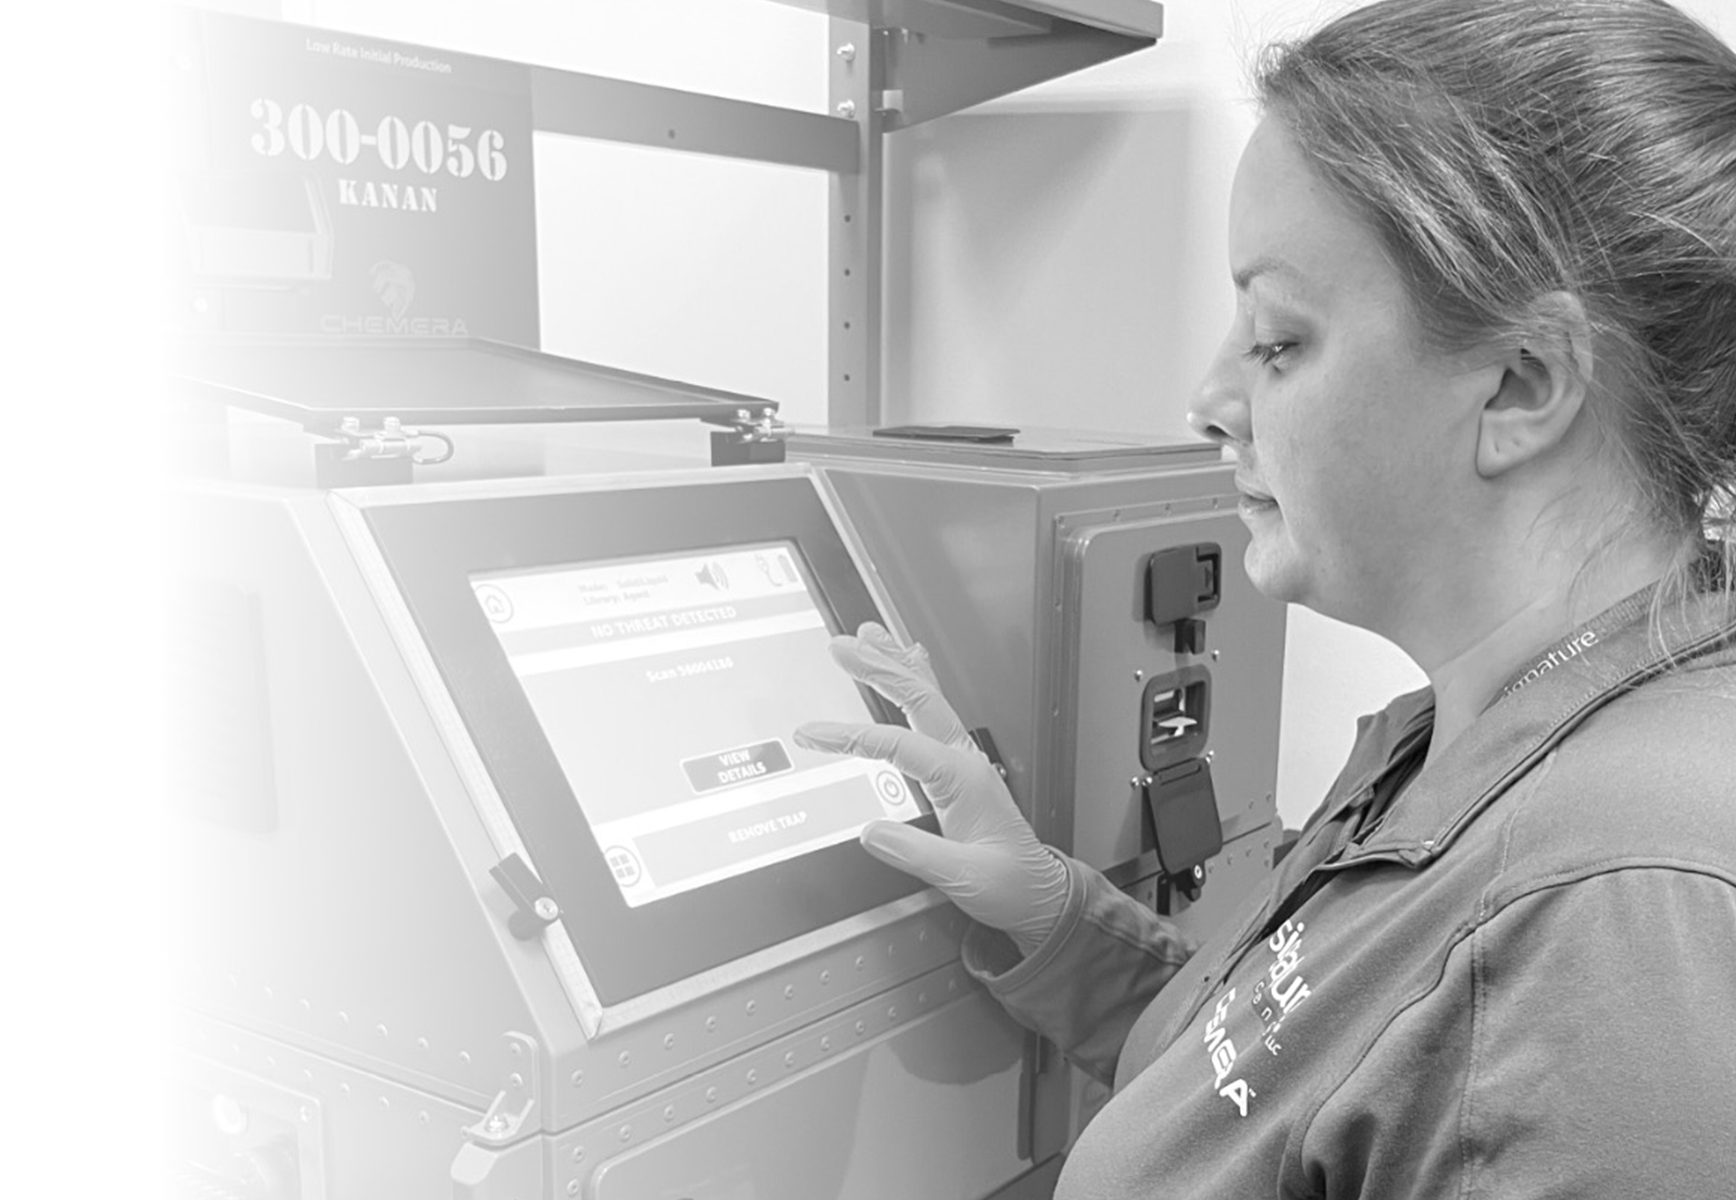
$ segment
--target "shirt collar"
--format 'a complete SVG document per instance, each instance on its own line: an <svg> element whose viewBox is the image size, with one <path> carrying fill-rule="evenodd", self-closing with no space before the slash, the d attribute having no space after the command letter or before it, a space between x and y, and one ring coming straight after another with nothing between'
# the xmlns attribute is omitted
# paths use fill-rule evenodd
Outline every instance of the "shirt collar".
<svg viewBox="0 0 1736 1200"><path fill-rule="evenodd" d="M1383 711L1360 716L1350 756L1318 810L1309 820L1308 826L1332 822L1369 804L1382 777L1397 766L1411 740L1420 730L1433 726L1434 701L1431 689L1424 689L1398 696Z"/></svg>
<svg viewBox="0 0 1736 1200"><path fill-rule="evenodd" d="M1736 642L1736 614L1727 612L1721 596L1701 596L1667 608L1656 629L1650 619L1652 590L1648 587L1605 611L1577 635L1581 652L1546 651L1516 674L1499 696L1448 749L1413 778L1376 833L1344 856L1345 862L1376 855L1419 867L1444 852L1471 819L1539 761L1598 707L1679 663ZM1408 735L1434 720L1433 694L1427 689L1398 698L1385 711L1360 723L1357 747L1328 800L1335 813L1368 802L1381 775L1394 766Z"/></svg>

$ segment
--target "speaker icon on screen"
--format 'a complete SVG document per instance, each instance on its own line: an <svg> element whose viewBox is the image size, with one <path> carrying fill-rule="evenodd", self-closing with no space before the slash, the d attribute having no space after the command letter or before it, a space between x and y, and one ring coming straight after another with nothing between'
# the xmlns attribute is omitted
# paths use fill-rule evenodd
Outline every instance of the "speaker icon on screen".
<svg viewBox="0 0 1736 1200"><path fill-rule="evenodd" d="M696 572L695 577L699 583L718 590L726 590L729 586L729 579L727 574L720 563L713 561L706 564L700 571Z"/></svg>

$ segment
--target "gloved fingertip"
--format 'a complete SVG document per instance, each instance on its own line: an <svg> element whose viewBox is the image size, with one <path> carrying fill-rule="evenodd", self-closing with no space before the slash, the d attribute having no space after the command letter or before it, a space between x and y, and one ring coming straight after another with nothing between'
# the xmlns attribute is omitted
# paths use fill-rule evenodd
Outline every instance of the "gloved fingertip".
<svg viewBox="0 0 1736 1200"><path fill-rule="evenodd" d="M889 631L880 623L872 621L862 622L858 628L857 637L868 643L884 647L897 645Z"/></svg>
<svg viewBox="0 0 1736 1200"><path fill-rule="evenodd" d="M808 749L821 750L837 750L847 744L847 734L849 727L830 722L810 722L796 728L793 732L792 739L797 746Z"/></svg>
<svg viewBox="0 0 1736 1200"><path fill-rule="evenodd" d="M859 840L863 847L878 858L896 863L906 861L899 848L897 831L903 828L898 822L880 819L868 822L859 833Z"/></svg>
<svg viewBox="0 0 1736 1200"><path fill-rule="evenodd" d="M858 645L859 640L855 635L847 634L839 634L829 637L828 648L835 658L842 652L848 652Z"/></svg>
<svg viewBox="0 0 1736 1200"><path fill-rule="evenodd" d="M875 683L874 675L883 678L900 674L902 670L902 664L895 655L884 646L867 641L860 641L846 650L839 661L854 671L864 682Z"/></svg>
<svg viewBox="0 0 1736 1200"><path fill-rule="evenodd" d="M869 644L854 636L840 635L832 639L828 646L828 651L834 662L853 676L860 667L869 648Z"/></svg>

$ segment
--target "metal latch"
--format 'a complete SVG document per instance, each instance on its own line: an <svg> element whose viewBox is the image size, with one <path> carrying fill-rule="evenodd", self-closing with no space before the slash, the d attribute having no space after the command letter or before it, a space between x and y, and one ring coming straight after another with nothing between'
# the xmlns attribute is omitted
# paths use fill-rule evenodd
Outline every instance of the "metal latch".
<svg viewBox="0 0 1736 1200"><path fill-rule="evenodd" d="M995 741L987 726L968 730L968 735L977 748L996 770L1003 780L1010 779L1008 769Z"/></svg>
<svg viewBox="0 0 1736 1200"><path fill-rule="evenodd" d="M777 418L774 409L766 408L756 413L752 408L738 408L726 418L718 419L707 417L707 422L730 425L728 431L716 431L711 434L711 458L713 466L743 465L759 463L780 463L785 461L785 440L789 433L789 427Z"/></svg>
<svg viewBox="0 0 1736 1200"><path fill-rule="evenodd" d="M1204 758L1194 758L1157 771L1145 786L1146 803L1152 821L1157 855L1163 872L1173 886L1191 901L1197 900L1204 883L1204 863L1222 850L1223 837L1209 762Z"/></svg>
<svg viewBox="0 0 1736 1200"><path fill-rule="evenodd" d="M336 436L343 445L342 456L345 460L407 458L416 465L437 465L452 459L454 452L453 441L444 434L432 431L425 432L403 426L399 418L386 416L377 430L365 428L360 419L352 416L341 420ZM443 448L428 454L417 444L425 441L437 442Z"/></svg>
<svg viewBox="0 0 1736 1200"><path fill-rule="evenodd" d="M406 428L398 418L385 418L378 428L365 427L359 417L343 417L335 430L327 428L309 429L327 440L317 441L313 447L316 485L323 488L392 485L412 482L414 466L443 464L454 456L453 440L441 433Z"/></svg>
<svg viewBox="0 0 1736 1200"><path fill-rule="evenodd" d="M1145 618L1156 626L1173 626L1175 654L1201 654L1205 648L1205 623L1199 614L1215 609L1220 602L1222 553L1218 543L1199 543L1162 550L1152 555L1146 566L1145 593Z"/></svg>
<svg viewBox="0 0 1736 1200"><path fill-rule="evenodd" d="M504 1144L517 1138L526 1128L535 1107L535 1099L521 1096L516 1098L519 1102L514 1107L514 1099L506 1092L499 1092L494 1098L481 1120L473 1125L465 1127L464 1132L475 1141L488 1144Z"/></svg>
<svg viewBox="0 0 1736 1200"><path fill-rule="evenodd" d="M490 873L514 904L515 910L508 920L509 931L520 940L534 940L561 915L559 906L543 883L516 852L490 868Z"/></svg>

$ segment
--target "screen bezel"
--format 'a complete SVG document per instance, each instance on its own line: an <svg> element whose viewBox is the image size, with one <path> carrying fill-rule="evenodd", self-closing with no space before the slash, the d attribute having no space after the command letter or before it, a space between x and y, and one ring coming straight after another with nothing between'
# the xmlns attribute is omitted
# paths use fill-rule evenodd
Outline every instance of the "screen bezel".
<svg viewBox="0 0 1736 1200"><path fill-rule="evenodd" d="M835 629L852 631L865 621L885 619L810 480L797 477L373 506L364 510L371 531L541 881L559 905L562 923L602 1004L619 1003L920 890L920 882L873 859L852 840L634 908L627 906L536 716L470 586L472 575L581 566L613 559L687 553L787 540L805 561L817 606ZM875 720L903 724L902 714L871 691L862 691ZM928 814L911 824L936 832L937 820ZM914 780L919 804L928 804Z"/></svg>

